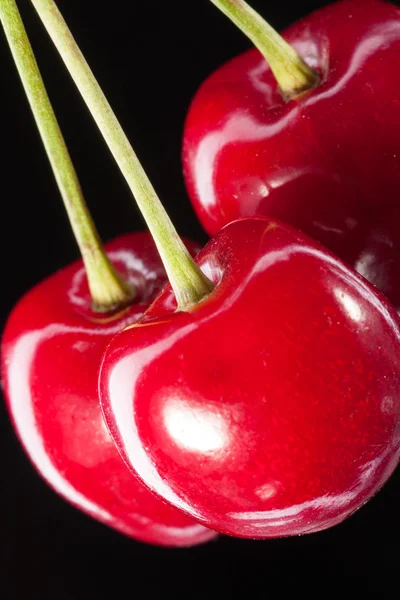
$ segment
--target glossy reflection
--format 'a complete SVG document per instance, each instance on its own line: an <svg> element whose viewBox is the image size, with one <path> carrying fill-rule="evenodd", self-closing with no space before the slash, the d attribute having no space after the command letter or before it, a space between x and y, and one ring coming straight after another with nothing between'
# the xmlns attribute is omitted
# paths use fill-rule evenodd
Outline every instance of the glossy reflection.
<svg viewBox="0 0 400 600"><path fill-rule="evenodd" d="M188 546L212 539L216 535L169 507L146 489L124 464L109 434L102 414L97 392L98 372L103 352L114 334L138 319L167 280L154 245L149 234L136 233L116 240L106 245L109 255L114 264L138 290L137 302L118 315L96 315L91 312L85 273L81 263L76 263L60 271L37 286L22 299L11 315L3 339L2 352L4 383L8 406L17 432L28 454L38 471L57 492L73 504L92 516L123 533L141 541L168 546ZM189 244L191 251L197 251L195 245Z"/></svg>
<svg viewBox="0 0 400 600"><path fill-rule="evenodd" d="M376 1L345 0L318 11L286 30L285 36L310 64L319 68L324 78L318 88L284 105L269 67L257 51L252 50L228 62L205 81L194 99L187 118L183 147L184 172L190 196L205 229L211 234L217 233L223 225L238 217L259 214L272 216L293 225L328 247L384 292L400 310L400 287L397 282L400 269L400 210L398 199L400 184L400 155L398 144L400 137L400 89L397 83L397 73L400 62L400 9L390 4Z"/></svg>
<svg viewBox="0 0 400 600"><path fill-rule="evenodd" d="M398 317L389 303L365 281L327 251L290 227L267 219L243 219L226 226L196 259L217 285L213 293L189 312L174 312L170 292L165 289L136 325L115 336L106 352L100 373L101 399L109 429L125 459L149 487L176 506L214 529L233 535L252 538L279 537L317 531L335 525L354 512L378 490L398 464L400 451L400 334Z"/></svg>
<svg viewBox="0 0 400 600"><path fill-rule="evenodd" d="M228 445L229 441L228 429L222 415L215 411L215 409L200 406L196 407L193 406L192 397L187 401L167 394L167 401L163 403L164 405L163 415L164 419L164 426L174 443L183 448L189 451L204 453L214 453L222 450Z"/></svg>

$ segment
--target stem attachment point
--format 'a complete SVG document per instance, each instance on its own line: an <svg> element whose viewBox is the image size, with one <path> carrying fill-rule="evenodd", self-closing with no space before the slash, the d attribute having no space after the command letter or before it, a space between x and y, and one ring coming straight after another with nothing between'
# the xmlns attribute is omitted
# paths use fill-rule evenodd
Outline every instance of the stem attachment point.
<svg viewBox="0 0 400 600"><path fill-rule="evenodd" d="M283 98L287 101L310 89L314 88L319 82L319 76L285 40L253 9L243 0L211 0L211 2L221 10L253 43L265 58L269 65L278 83Z"/></svg>

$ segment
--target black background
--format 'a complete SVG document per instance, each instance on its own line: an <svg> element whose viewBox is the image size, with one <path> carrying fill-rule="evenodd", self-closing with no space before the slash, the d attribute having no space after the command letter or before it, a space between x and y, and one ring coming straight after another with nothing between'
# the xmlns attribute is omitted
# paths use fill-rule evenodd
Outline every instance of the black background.
<svg viewBox="0 0 400 600"><path fill-rule="evenodd" d="M400 469L377 496L346 523L328 531L300 538L260 542L222 538L217 542L189 550L165 550L134 542L83 515L52 492L31 467L15 437L2 402L0 410L1 495L0 499L1 589L5 598L80 599L159 598L287 598L294 583L296 591L309 594L316 585L321 598L339 582L341 596L350 597L348 583L352 578L358 587L355 596L387 598L389 584L399 567L400 499ZM102 7L94 0L59 0L58 4L123 125L180 233L205 241L185 193L180 164L181 133L186 109L200 82L221 63L250 46L247 40L207 0L163 1L138 0L129 2L115 0ZM0 193L1 235L1 327L16 300L35 283L79 256L64 210L7 47L4 36L0 34L1 189ZM127 188L28 0L18 2L51 98L79 174L89 205L104 240L143 226ZM293 7L289 1L252 0L252 4L279 29L328 2L298 0Z"/></svg>

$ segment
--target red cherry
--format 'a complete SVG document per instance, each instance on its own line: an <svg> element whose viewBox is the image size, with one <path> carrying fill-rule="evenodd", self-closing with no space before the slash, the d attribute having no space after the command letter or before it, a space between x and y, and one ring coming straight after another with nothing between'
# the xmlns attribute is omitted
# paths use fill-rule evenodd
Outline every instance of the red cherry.
<svg viewBox="0 0 400 600"><path fill-rule="evenodd" d="M8 406L20 439L37 470L58 493L80 509L117 530L136 539L155 544L173 546L188 546L209 540L217 535L167 505L147 490L137 478L133 477L121 458L106 428L102 415L97 392L98 371L104 350L114 334L138 318L166 282L166 275L151 237L147 232L122 236L106 245L108 255L123 277L135 286L137 293L136 301L118 314L99 315L91 311L91 299L82 260L61 270L38 285L22 299L11 314L3 337L2 354L4 385ZM195 252L196 246L189 242L190 251Z"/></svg>
<svg viewBox="0 0 400 600"><path fill-rule="evenodd" d="M257 49L251 50L225 64L205 81L194 99L187 118L183 146L184 171L189 192L198 215L207 231L213 235L225 224L241 216L268 215L292 224L328 247L378 287L400 308L400 287L397 283L400 270L400 212L398 198L400 187L400 87L398 83L398 66L400 62L400 9L390 4L373 0L346 0L321 9L295 24L284 33L285 38L309 64L319 70L322 79L315 88L287 102L283 100L272 72Z"/></svg>
<svg viewBox="0 0 400 600"><path fill-rule="evenodd" d="M172 504L214 529L239 537L262 538L294 535L325 529L342 521L375 494L396 467L400 453L400 329L397 315L384 296L325 249L288 226L263 218L249 218L229 224L206 246L196 261L216 285L214 291L186 312L175 312L172 291L166 288L137 324L127 328L113 339L106 351L100 374L100 391L106 421L121 453L147 485Z"/></svg>

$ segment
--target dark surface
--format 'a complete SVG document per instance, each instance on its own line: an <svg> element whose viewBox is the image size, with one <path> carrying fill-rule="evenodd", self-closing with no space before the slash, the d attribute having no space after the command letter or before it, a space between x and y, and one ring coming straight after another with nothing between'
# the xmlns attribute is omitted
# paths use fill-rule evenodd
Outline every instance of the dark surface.
<svg viewBox="0 0 400 600"><path fill-rule="evenodd" d="M168 550L149 547L125 538L88 518L62 500L37 476L16 440L3 404L0 409L1 483L1 548L3 557L0 566L2 597L71 600L131 597L157 599L166 596L188 598L288 598L291 584L308 592L317 589L321 598L343 577L364 588L354 596L390 598L387 586L398 570L400 521L400 473L399 469L376 498L345 523L325 532L301 538L259 542L222 538L217 542L190 550ZM60 6L179 231L202 241L206 239L186 197L180 167L180 146L183 121L187 105L202 79L225 60L250 46L248 42L207 0L113 2L106 11L93 2L59 0ZM0 40L2 139L1 254L2 258L1 327L16 300L36 282L77 257L77 250L51 173L3 36ZM78 171L88 202L104 240L126 231L143 227L125 184L28 1L19 4L45 80ZM255 0L251 3L279 29L327 2L299 1L294 7L286 0L274 4ZM341 596L351 597L346 586L341 585Z"/></svg>

